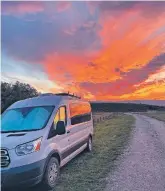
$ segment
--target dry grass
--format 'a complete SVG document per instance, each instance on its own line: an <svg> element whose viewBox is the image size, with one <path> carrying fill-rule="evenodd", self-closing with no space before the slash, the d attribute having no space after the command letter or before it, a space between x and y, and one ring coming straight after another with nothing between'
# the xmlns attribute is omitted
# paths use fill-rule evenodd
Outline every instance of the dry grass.
<svg viewBox="0 0 165 191"><path fill-rule="evenodd" d="M151 117L165 122L165 112L159 112L151 113L147 112L149 113L142 113L145 115L149 117Z"/></svg>

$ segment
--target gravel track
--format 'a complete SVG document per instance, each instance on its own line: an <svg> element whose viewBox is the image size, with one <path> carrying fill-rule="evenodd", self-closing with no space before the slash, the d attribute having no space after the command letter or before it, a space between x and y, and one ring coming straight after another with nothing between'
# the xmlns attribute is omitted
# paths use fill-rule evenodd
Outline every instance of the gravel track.
<svg viewBox="0 0 165 191"><path fill-rule="evenodd" d="M165 191L165 123L148 117L135 114L132 114L136 119L135 127L133 131L129 146L116 162L116 169L113 173L111 172L107 178L107 185L105 191Z"/></svg>

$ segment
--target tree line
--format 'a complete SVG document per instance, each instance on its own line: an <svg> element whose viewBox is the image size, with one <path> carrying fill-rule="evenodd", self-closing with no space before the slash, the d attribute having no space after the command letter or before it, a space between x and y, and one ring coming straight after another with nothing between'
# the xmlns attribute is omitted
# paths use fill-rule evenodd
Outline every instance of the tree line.
<svg viewBox="0 0 165 191"><path fill-rule="evenodd" d="M6 109L12 104L17 101L37 96L40 94L37 90L28 84L17 81L18 82L13 83L1 82L1 113Z"/></svg>
<svg viewBox="0 0 165 191"><path fill-rule="evenodd" d="M128 103L93 103L95 102L91 103L92 109L92 111L97 112L139 112L156 111L165 111L165 107L163 106L157 106L144 104Z"/></svg>

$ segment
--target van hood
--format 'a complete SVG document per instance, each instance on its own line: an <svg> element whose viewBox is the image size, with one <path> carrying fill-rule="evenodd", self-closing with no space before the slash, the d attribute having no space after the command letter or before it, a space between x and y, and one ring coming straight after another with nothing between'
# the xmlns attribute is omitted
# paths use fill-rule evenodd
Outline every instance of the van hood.
<svg viewBox="0 0 165 191"><path fill-rule="evenodd" d="M21 144L22 144L32 141L41 137L44 135L43 130L39 130L37 131L23 132L7 133L2 133L1 136L1 147L3 148L10 149L8 150L13 149L17 146Z"/></svg>

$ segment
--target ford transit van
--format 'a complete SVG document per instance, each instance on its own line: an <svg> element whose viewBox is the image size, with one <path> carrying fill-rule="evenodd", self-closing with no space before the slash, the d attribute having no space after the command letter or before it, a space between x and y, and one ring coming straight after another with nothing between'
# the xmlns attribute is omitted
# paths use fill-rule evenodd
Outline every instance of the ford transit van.
<svg viewBox="0 0 165 191"><path fill-rule="evenodd" d="M86 101L84 101L77 97L66 93L59 94L44 94L37 97L19 101L13 104L2 114L1 135L1 187L28 186L32 186L42 182L45 187L51 189L55 186L59 176L60 171L60 167L64 166L68 162L81 152L85 150L92 151L93 122L90 104Z"/></svg>

